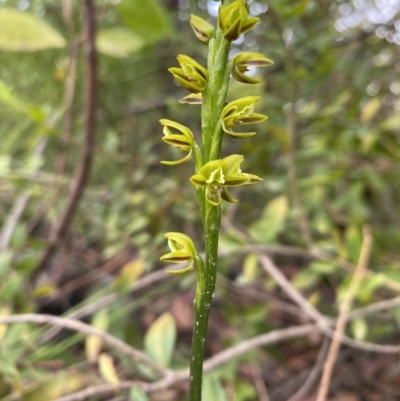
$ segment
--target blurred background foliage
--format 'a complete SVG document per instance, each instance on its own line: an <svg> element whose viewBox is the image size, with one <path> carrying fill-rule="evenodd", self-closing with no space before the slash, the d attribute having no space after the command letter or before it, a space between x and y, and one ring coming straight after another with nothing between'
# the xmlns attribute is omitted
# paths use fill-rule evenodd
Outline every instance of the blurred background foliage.
<svg viewBox="0 0 400 401"><path fill-rule="evenodd" d="M113 302L84 320L145 351L163 367L186 367L190 348L191 306L195 277L168 278L134 295L129 293L138 278L162 267L157 259L165 252L164 231L184 231L202 248L199 213L190 179L192 166L166 167L158 162L178 156L161 142L160 118L168 118L189 126L199 138L199 107L178 104L186 92L175 83L166 68L176 65L177 54L187 54L205 64L205 47L194 39L188 20L192 12L214 23L219 3L211 0L96 0L99 91L94 162L89 182L68 234L49 265L37 266L48 244L49 232L64 209L80 152L83 133L84 63L82 49L81 4L72 0L0 0L0 10L0 315L35 312L65 315L107 295L117 294ZM210 325L209 354L249 337L298 322L300 318L276 309L275 303L286 299L257 264L256 245L270 251L286 276L324 313L337 316L337 302L348 286L349 274L337 260L356 263L360 249L362 225L370 224L375 238L369 274L358 291L356 305L363 306L400 292L400 208L400 50L400 4L394 0L269 0L249 0L249 11L261 19L256 28L234 44L232 54L240 49L262 52L276 63L268 69L252 73L262 74L263 83L251 87L232 81L229 99L256 93L261 96L257 111L270 117L251 140L224 139L223 154L245 154L245 169L264 178L263 184L236 191L241 203L223 206L221 277ZM98 340L78 334L60 334L45 342L40 340L46 329L24 324L0 327L0 400L51 400L90 384L133 378L147 373L132 367L128 356L112 361ZM298 374L286 347L272 347L231 362L205 379L206 400L260 400L250 372L259 371L271 392L271 400L288 400L288 379ZM400 322L399 309L372 318L355 320L350 335L372 342L396 337ZM304 341L290 348L294 354L316 349L315 341ZM160 399L184 400L185 386ZM148 400L140 390L132 387L131 400ZM315 250L330 257L315 258Z"/></svg>

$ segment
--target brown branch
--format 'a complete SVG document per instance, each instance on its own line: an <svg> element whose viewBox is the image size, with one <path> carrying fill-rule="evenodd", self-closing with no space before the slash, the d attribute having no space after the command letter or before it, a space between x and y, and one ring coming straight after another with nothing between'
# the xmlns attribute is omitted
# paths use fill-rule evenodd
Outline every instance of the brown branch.
<svg viewBox="0 0 400 401"><path fill-rule="evenodd" d="M85 117L83 148L80 161L76 171L74 182L64 212L54 227L50 235L50 243L47 249L44 253L34 274L33 279L37 278L39 273L50 261L54 254L59 243L64 237L68 230L88 180L91 167L95 142L95 120L97 89L97 57L95 45L95 12L93 0L82 0L83 6L83 15L85 38L86 78L85 101L84 113Z"/></svg>
<svg viewBox="0 0 400 401"><path fill-rule="evenodd" d="M366 268L369 260L372 244L372 236L369 229L365 228L363 241L358 264L343 302L340 307L339 315L334 333L333 338L324 367L323 373L316 401L325 401L328 394L332 373L348 319L348 315L355 296L364 276L363 272Z"/></svg>
<svg viewBox="0 0 400 401"><path fill-rule="evenodd" d="M269 258L264 255L260 255L260 260L263 267L279 285L288 296L301 307L302 310L317 323L318 330L330 338L334 337L334 333L330 327L336 322L333 319L326 317L310 304L297 289L295 289L289 281L272 262ZM353 339L343 335L341 338L341 342L355 348L373 352L384 353L396 353L400 352L400 346L375 344ZM363 277L362 273L359 277Z"/></svg>
<svg viewBox="0 0 400 401"><path fill-rule="evenodd" d="M121 296L115 293L110 294L106 295L88 305L87 305L67 315L68 319L80 319L93 313L111 304L121 298ZM135 282L132 286L130 290L130 294L156 282L161 280L172 279L171 275L167 275L164 270L160 270L151 273L147 275ZM59 333L60 329L57 327L53 327L41 336L38 341L39 344L42 344L48 341L52 338ZM175 268L175 266L169 266L169 268Z"/></svg>
<svg viewBox="0 0 400 401"><path fill-rule="evenodd" d="M323 367L325 359L328 350L329 340L325 339L318 355L317 360L315 364L303 385L300 388L288 401L302 401L314 385L318 378Z"/></svg>
<svg viewBox="0 0 400 401"><path fill-rule="evenodd" d="M105 344L118 350L124 354L129 356L137 361L145 364L152 368L157 374L164 377L170 375L170 371L164 369L154 362L146 355L140 351L128 345L122 341L103 331L97 329L87 324L68 318L58 317L50 315L30 314L21 314L19 315L14 315L2 318L0 318L0 324L4 325L16 323L26 323L49 324L65 328L88 335L92 335L100 338Z"/></svg>

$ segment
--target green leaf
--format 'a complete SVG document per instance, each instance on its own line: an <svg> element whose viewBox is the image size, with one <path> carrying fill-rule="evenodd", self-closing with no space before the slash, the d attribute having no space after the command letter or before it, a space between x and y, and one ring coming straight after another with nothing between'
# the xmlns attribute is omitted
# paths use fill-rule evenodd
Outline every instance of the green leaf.
<svg viewBox="0 0 400 401"><path fill-rule="evenodd" d="M131 261L126 264L122 267L121 272L116 278L114 282L114 289L118 292L122 294L128 293L130 289L137 279L137 278L141 276L144 270L144 263L143 259L138 259Z"/></svg>
<svg viewBox="0 0 400 401"><path fill-rule="evenodd" d="M275 240L278 234L284 229L288 208L288 199L284 196L280 196L275 198L267 204L260 219L251 225L249 231L250 235L256 240L262 243L269 243Z"/></svg>
<svg viewBox="0 0 400 401"><path fill-rule="evenodd" d="M112 357L108 354L107 353L103 353L99 356L98 361L99 370L101 375L105 381L112 384L116 384L119 383L119 379L117 375L116 371Z"/></svg>
<svg viewBox="0 0 400 401"><path fill-rule="evenodd" d="M3 7L0 11L0 50L19 52L29 52L53 48L63 48L66 44L66 40L60 34L44 21L29 13Z"/></svg>
<svg viewBox="0 0 400 401"><path fill-rule="evenodd" d="M162 39L170 37L173 33L172 26L169 19L167 10L163 8L161 4L155 0L148 0L144 1L140 0L122 0L117 7L121 17L126 26L146 41L146 44L150 44Z"/></svg>
<svg viewBox="0 0 400 401"><path fill-rule="evenodd" d="M142 38L131 31L125 28L110 28L112 29L100 30L98 33L96 40L96 44L98 51L104 54L115 57L122 58L126 57L133 53L138 51L143 48L144 44L144 40Z"/></svg>
<svg viewBox="0 0 400 401"><path fill-rule="evenodd" d="M144 341L145 343L145 351L152 359L163 367L168 367L172 357L176 339L176 324L173 317L170 313L164 313L152 324L145 335Z"/></svg>
<svg viewBox="0 0 400 401"><path fill-rule="evenodd" d="M203 382L203 388L202 401L227 401L226 393L219 380L214 377L210 375L205 375Z"/></svg>
<svg viewBox="0 0 400 401"><path fill-rule="evenodd" d="M346 249L349 256L349 258L352 262L357 263L359 256L360 253L362 240L361 233L360 229L355 226L349 226L346 231L345 236Z"/></svg>
<svg viewBox="0 0 400 401"><path fill-rule="evenodd" d="M356 339L361 341L365 339L368 332L368 326L366 320L363 318L359 318L352 321L351 322L351 330L355 338Z"/></svg>
<svg viewBox="0 0 400 401"><path fill-rule="evenodd" d="M240 284L244 284L243 285L252 283L257 278L258 264L258 256L259 255L251 253L253 254L248 254L245 259L243 265L242 272L236 281Z"/></svg>
<svg viewBox="0 0 400 401"><path fill-rule="evenodd" d="M43 384L41 384L31 391L23 395L22 399L25 401L35 401L39 400L44 401L51 401L61 397L66 394L76 391L82 387L83 383L82 375L74 374L60 374L60 375L53 377Z"/></svg>
<svg viewBox="0 0 400 401"><path fill-rule="evenodd" d="M149 399L144 391L139 388L140 387L134 386L133 386L130 391L130 400L133 401L149 401Z"/></svg>
<svg viewBox="0 0 400 401"><path fill-rule="evenodd" d="M86 356L89 362L96 362L101 351L103 342L98 336L90 335L86 337L85 344L85 350ZM92 327L102 331L106 331L109 323L108 312L106 309L100 309L94 316L92 322Z"/></svg>
<svg viewBox="0 0 400 401"><path fill-rule="evenodd" d="M296 274L292 280L292 284L295 288L300 290L305 289L307 289L311 287L317 282L319 278L319 274L318 274L310 269L305 269Z"/></svg>

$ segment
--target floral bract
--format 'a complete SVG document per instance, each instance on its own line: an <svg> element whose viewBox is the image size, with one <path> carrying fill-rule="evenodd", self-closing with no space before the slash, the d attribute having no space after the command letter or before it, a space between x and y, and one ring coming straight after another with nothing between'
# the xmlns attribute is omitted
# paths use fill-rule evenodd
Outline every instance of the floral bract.
<svg viewBox="0 0 400 401"><path fill-rule="evenodd" d="M192 176L190 180L194 185L199 186L206 187L206 198L209 203L215 206L220 204L222 199L233 203L238 202L230 194L227 188L260 182L262 179L255 175L244 173L241 171L240 166L244 159L243 155L232 155L223 159L211 161L202 167L199 173Z"/></svg>

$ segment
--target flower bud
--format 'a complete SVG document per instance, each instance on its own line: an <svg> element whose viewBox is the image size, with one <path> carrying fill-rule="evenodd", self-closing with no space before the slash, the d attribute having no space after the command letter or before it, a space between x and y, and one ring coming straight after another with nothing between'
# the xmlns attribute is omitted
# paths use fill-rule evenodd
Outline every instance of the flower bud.
<svg viewBox="0 0 400 401"><path fill-rule="evenodd" d="M172 67L168 69L173 75L176 80L184 87L193 93L198 93L202 92L205 88L207 84L208 78L208 73L206 69L189 56L183 55L179 55L177 58L181 68Z"/></svg>
<svg viewBox="0 0 400 401"><path fill-rule="evenodd" d="M245 33L252 29L259 20L259 18L248 18L248 13L245 5L242 0L236 0L231 4L225 7L221 6L219 10L218 20L219 28L223 31L224 37L228 40L233 41L239 38L240 34Z"/></svg>
<svg viewBox="0 0 400 401"><path fill-rule="evenodd" d="M206 45L207 45L210 39L214 36L215 32L215 28L209 23L203 19L193 14L191 14L190 23L195 34L198 40L202 43Z"/></svg>

